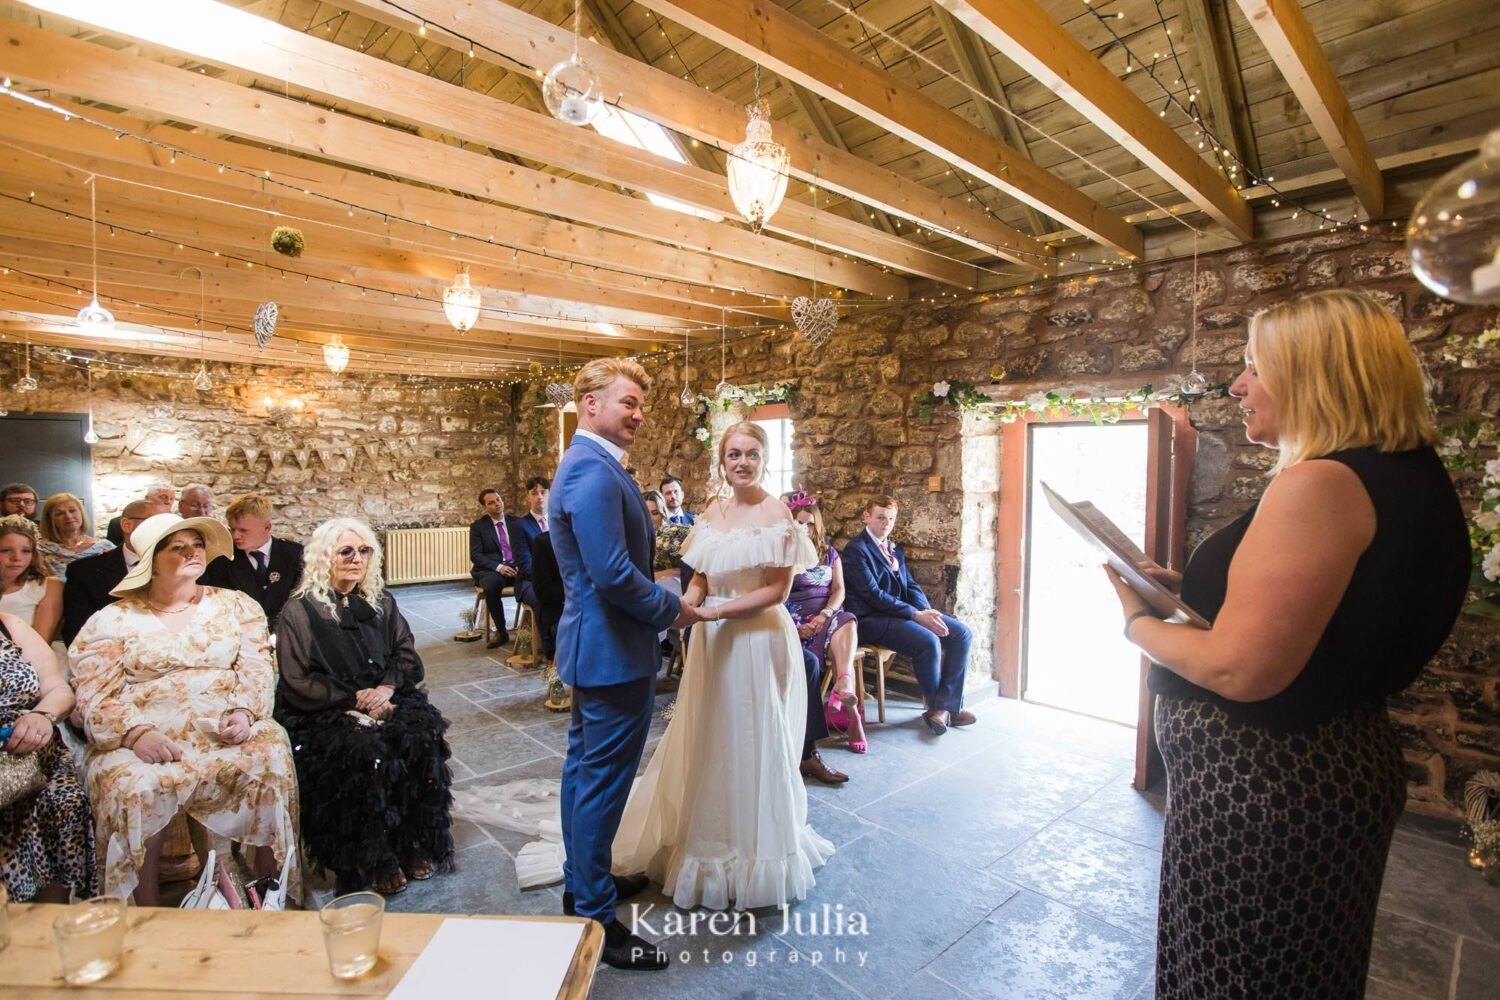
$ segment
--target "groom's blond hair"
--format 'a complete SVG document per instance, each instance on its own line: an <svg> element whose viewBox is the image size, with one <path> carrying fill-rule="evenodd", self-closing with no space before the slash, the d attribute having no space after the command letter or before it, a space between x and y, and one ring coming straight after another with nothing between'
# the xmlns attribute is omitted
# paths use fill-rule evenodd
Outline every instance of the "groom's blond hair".
<svg viewBox="0 0 1500 1000"><path fill-rule="evenodd" d="M650 377L642 366L633 360L622 358L597 358L587 363L576 375L573 385L575 401L580 402L586 394L602 392L618 378L623 377L635 383L645 392L649 392L652 384Z"/></svg>

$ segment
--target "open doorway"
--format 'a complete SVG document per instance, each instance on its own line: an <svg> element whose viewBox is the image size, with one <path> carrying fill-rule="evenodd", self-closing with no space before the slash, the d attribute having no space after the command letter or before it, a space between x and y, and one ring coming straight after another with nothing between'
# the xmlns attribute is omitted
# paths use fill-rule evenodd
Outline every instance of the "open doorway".
<svg viewBox="0 0 1500 1000"><path fill-rule="evenodd" d="M1021 648L1021 695L1024 699L1133 726L1137 723L1140 653L1120 635L1118 601L1104 579L1098 554L1054 515L1040 494L1043 481L1070 501L1090 501L1143 548L1147 506L1148 433L1145 420L1102 425L1071 423L1029 425L1025 545Z"/></svg>

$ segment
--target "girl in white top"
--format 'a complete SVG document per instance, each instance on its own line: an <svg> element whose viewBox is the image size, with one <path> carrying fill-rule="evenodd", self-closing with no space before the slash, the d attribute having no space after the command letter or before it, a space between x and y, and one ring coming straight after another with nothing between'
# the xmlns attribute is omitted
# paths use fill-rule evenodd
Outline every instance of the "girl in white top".
<svg viewBox="0 0 1500 1000"><path fill-rule="evenodd" d="M0 611L13 614L28 624L49 644L55 638L62 614L62 581L48 573L40 551L37 526L21 515L0 516Z"/></svg>

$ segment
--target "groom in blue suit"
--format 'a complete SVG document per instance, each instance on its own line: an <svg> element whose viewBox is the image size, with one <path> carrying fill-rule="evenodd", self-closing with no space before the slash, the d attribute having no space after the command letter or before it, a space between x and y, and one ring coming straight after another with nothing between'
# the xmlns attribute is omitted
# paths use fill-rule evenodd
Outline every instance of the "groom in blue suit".
<svg viewBox="0 0 1500 1000"><path fill-rule="evenodd" d="M644 747L654 704L655 676L661 665L657 634L668 626L683 627L701 619L695 610L653 581L654 532L641 492L620 462L641 421L650 378L637 363L606 357L587 363L574 380L579 426L554 478L547 511L552 544L567 595L557 633L556 667L562 680L573 688L571 725L561 793L562 828L566 853L564 911L600 921L606 931L602 959L616 968L661 969L669 963L666 953L635 935L614 917L616 901L641 891L648 882L643 876L611 876L612 846Z"/></svg>

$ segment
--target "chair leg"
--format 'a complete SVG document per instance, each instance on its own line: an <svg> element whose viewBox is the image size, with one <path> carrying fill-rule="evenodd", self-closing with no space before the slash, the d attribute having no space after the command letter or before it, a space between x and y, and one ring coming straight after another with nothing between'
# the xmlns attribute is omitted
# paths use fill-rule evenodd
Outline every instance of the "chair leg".
<svg viewBox="0 0 1500 1000"><path fill-rule="evenodd" d="M876 696L879 722L883 724L886 722L886 668L888 663L893 657L893 653L886 651L876 653L877 671L877 692Z"/></svg>
<svg viewBox="0 0 1500 1000"><path fill-rule="evenodd" d="M856 692L855 692L858 703L861 723L867 722L867 693L864 675L869 655L868 651L857 651L854 673Z"/></svg>
<svg viewBox="0 0 1500 1000"><path fill-rule="evenodd" d="M484 641L488 644L492 623L482 589L476 593L475 605L477 618L481 625Z"/></svg>

